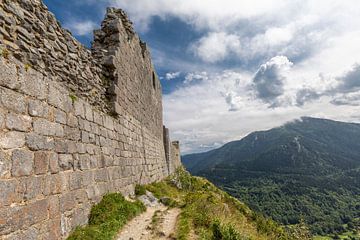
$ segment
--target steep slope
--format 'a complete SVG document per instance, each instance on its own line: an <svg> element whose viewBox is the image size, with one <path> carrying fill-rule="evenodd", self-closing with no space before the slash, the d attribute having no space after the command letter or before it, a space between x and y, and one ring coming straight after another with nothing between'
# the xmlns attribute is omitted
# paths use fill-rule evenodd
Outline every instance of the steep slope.
<svg viewBox="0 0 360 240"><path fill-rule="evenodd" d="M314 233L320 234L339 233L349 229L346 224L360 216L360 124L338 122L329 120L304 117L300 120L266 131L252 133L239 141L231 142L218 149L205 153L188 155L183 157L183 163L190 172L207 178L233 195L249 204L252 208L263 213L284 224L298 223L302 217L310 224Z"/></svg>
<svg viewBox="0 0 360 240"><path fill-rule="evenodd" d="M205 179L192 176L182 168L178 168L175 173L162 181L146 185L136 185L136 198L124 198L120 193L112 193L105 196L100 203L94 206L89 217L89 225L77 228L68 239L75 240L109 240L113 239L124 240L132 239L143 240L152 239L207 240L310 240L310 234L307 228L300 224L289 230L280 226L270 219L266 219L261 215L253 212L244 204L218 188Z"/></svg>

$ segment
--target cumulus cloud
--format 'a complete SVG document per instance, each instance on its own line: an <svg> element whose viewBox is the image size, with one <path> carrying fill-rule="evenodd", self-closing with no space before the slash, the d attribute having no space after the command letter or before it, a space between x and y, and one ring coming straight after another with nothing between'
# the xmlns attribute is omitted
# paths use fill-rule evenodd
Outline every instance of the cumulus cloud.
<svg viewBox="0 0 360 240"><path fill-rule="evenodd" d="M296 94L296 105L299 106L303 106L304 104L309 102L320 98L321 96L322 95L313 89L307 88L302 88L304 89L300 89Z"/></svg>
<svg viewBox="0 0 360 240"><path fill-rule="evenodd" d="M165 78L167 80L171 80L176 78L180 76L181 72L168 72L170 73L166 73Z"/></svg>
<svg viewBox="0 0 360 240"><path fill-rule="evenodd" d="M164 96L164 114L166 123L172 130L173 138L181 140L183 153L206 150L231 140L238 139L252 131L270 128L304 115L345 120L359 121L358 117L360 97L360 68L358 64L349 70L349 66L360 61L359 55L353 53L360 52L360 19L359 14L360 6L356 0L343 1L337 0L276 0L272 1L254 0L224 0L220 1L212 0L205 2L198 0L105 0L109 3L125 9L135 23L137 30L143 33L147 32L155 16L164 21L175 18L191 26L195 34L183 49L184 54L193 55L185 60L162 51L161 59L155 48L155 66L160 67L165 65L182 72L183 84L178 86L176 90Z"/></svg>
<svg viewBox="0 0 360 240"><path fill-rule="evenodd" d="M277 97L281 96L284 92L284 81L286 80L286 76L293 63L289 61L287 57L283 56L277 56L272 58L264 64L262 64L256 73L253 79L254 87L256 90L258 97L266 102L270 103L274 103Z"/></svg>
<svg viewBox="0 0 360 240"><path fill-rule="evenodd" d="M94 22L89 20L83 21L75 21L75 20L64 24L64 27L69 29L72 33L78 36L82 36L87 35L93 32L93 30L97 28L97 24Z"/></svg>
<svg viewBox="0 0 360 240"><path fill-rule="evenodd" d="M338 79L340 83L338 87L337 88L338 91L345 92L351 92L360 90L360 66L359 64L355 64L352 68L352 69L345 73L344 75L337 78Z"/></svg>
<svg viewBox="0 0 360 240"><path fill-rule="evenodd" d="M240 139L252 131L268 129L282 124L293 119L303 116L308 116L330 118L340 120L356 120L352 117L360 110L360 106L340 105L335 105L330 102L331 98L320 98L305 108L299 107L295 104L284 107L270 108L261 101L257 100L257 96L253 92L251 88L253 76L249 73L233 71L225 71L220 73L206 73L207 79L199 81L195 84L187 84L173 92L164 95L164 101L165 123L172 131L172 138L181 140L183 154L194 152L205 151L230 141Z"/></svg>
<svg viewBox="0 0 360 240"><path fill-rule="evenodd" d="M220 61L225 59L229 55L233 53L235 54L239 54L241 50L241 46L239 37L233 34L229 34L222 32L211 32L206 36L202 38L196 43L192 47L193 50L196 56L200 57L203 61L212 63Z"/></svg>

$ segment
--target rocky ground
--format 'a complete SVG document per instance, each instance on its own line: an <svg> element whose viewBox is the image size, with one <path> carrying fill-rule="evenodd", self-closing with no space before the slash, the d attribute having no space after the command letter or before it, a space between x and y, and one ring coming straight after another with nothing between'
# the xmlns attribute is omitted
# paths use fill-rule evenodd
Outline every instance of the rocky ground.
<svg viewBox="0 0 360 240"><path fill-rule="evenodd" d="M176 208L172 208L170 209L161 203L149 192L139 198L147 207L147 211L132 220L122 228L121 232L117 235L117 240L147 240L160 239L158 240L175 239L173 237L175 230L177 218L180 213L180 209Z"/></svg>

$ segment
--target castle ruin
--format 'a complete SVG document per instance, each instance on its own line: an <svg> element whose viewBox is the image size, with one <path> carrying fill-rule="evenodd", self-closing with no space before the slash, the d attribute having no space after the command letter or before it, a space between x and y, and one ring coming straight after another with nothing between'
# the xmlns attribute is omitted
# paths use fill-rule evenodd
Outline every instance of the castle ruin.
<svg viewBox="0 0 360 240"><path fill-rule="evenodd" d="M103 195L109 192L121 192L126 195L133 193L135 184L144 184L160 180L172 173L180 164L179 142L170 142L168 129L163 126L161 85L153 67L149 51L145 43L139 39L125 13L121 10L109 8L100 29L95 31L91 51L74 39L69 31L62 28L53 15L40 0L1 0L0 5L0 239L64 239L77 226L86 224L91 206L100 201Z"/></svg>

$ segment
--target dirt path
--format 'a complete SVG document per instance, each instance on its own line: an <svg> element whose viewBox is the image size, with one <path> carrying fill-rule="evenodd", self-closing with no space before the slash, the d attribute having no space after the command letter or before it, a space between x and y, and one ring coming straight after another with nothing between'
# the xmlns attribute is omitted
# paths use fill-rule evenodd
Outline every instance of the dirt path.
<svg viewBox="0 0 360 240"><path fill-rule="evenodd" d="M160 206L148 207L146 211L129 222L121 231L118 235L117 240L152 240L156 239L161 240L166 240L173 239L171 236L173 235L175 230L177 218L181 210L176 208L171 209L167 209L164 205L158 205Z"/></svg>

